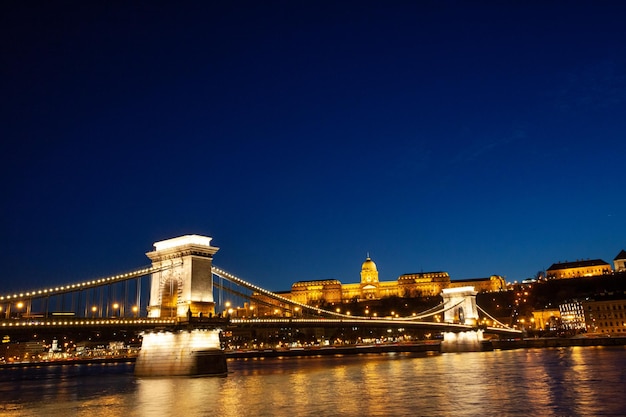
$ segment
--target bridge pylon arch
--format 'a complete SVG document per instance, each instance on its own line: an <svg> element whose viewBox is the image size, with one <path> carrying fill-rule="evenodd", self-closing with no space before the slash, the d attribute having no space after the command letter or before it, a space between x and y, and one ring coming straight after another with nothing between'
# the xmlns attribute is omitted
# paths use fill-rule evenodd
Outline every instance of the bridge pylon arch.
<svg viewBox="0 0 626 417"><path fill-rule="evenodd" d="M476 325L479 319L476 301L477 292L474 287L470 286L463 287L447 288L442 290L442 295L444 303L444 322L449 323L454 323L472 325Z"/></svg>
<svg viewBox="0 0 626 417"><path fill-rule="evenodd" d="M211 237L196 235L187 235L154 243L155 250L145 254L151 259L153 268L158 270L152 274L148 317L187 317L190 311L193 316L198 316L201 312L205 317L214 314L212 260L214 254L220 249L211 245Z"/></svg>

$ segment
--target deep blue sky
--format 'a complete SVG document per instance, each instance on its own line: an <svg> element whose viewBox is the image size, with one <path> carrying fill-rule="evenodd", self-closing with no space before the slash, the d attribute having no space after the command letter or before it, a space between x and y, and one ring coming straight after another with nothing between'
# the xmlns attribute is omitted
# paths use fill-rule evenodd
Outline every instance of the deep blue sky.
<svg viewBox="0 0 626 417"><path fill-rule="evenodd" d="M146 265L153 242L185 234L207 234L220 249L214 258L218 266L271 290L287 290L294 281L333 278L356 283L367 251L378 265L381 280L393 280L403 273L443 270L456 279L504 275L508 281L524 279L558 261L595 258L611 261L626 244L626 4L622 2L270 2L4 2L0 5L1 107L0 292L103 276Z"/></svg>

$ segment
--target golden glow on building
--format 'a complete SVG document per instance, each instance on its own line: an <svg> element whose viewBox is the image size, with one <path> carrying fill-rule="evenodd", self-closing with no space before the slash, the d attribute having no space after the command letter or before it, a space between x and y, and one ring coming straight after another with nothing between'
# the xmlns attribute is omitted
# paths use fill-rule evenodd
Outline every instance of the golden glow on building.
<svg viewBox="0 0 626 417"><path fill-rule="evenodd" d="M588 333L597 333L621 336L626 336L626 299L596 300L583 301L584 315Z"/></svg>
<svg viewBox="0 0 626 417"><path fill-rule="evenodd" d="M556 320L560 318L560 311L557 307L556 309L552 309L536 310L532 312L533 317L532 318L532 328L540 330L548 330L556 326Z"/></svg>
<svg viewBox="0 0 626 417"><path fill-rule="evenodd" d="M440 295L443 289L470 286L474 287L477 292L505 290L506 286L505 280L500 276L494 275L488 278L474 279L458 281L451 281L448 272L426 272L403 274L395 281L380 281L377 267L374 261L368 256L362 264L359 283L342 284L338 279L303 281L296 282L292 285L291 292L282 295L300 304L315 305L326 303L340 303L378 299L395 296L402 297L436 296Z"/></svg>
<svg viewBox="0 0 626 417"><path fill-rule="evenodd" d="M546 273L547 278L556 279L576 278L596 276L610 274L612 271L610 264L600 259L596 259L592 260L581 260L573 262L556 263L549 267Z"/></svg>

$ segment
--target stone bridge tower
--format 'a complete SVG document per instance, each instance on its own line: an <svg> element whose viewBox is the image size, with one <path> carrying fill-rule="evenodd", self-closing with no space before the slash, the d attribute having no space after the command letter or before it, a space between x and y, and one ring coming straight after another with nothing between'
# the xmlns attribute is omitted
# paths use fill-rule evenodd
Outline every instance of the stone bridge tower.
<svg viewBox="0 0 626 417"><path fill-rule="evenodd" d="M157 269L152 275L148 316L153 318L166 317L191 319L180 321L187 322L186 326L173 329L146 331L142 333L142 347L135 363L135 376L145 376L226 375L227 365L224 353L220 348L219 329L209 325L210 319L195 319L195 325L189 314L198 317L201 313L207 317L214 312L212 258L219 248L210 245L211 238L197 235L187 235L154 243L155 250L146 254L152 261L153 267Z"/></svg>
<svg viewBox="0 0 626 417"><path fill-rule="evenodd" d="M443 332L443 340L441 346L441 352L480 351L482 347L483 335L483 330L476 328L479 319L476 301L476 292L473 286L468 286L464 287L448 288L442 290L442 295L444 302L444 322L471 326L473 327L465 331L455 332L451 331Z"/></svg>
<svg viewBox="0 0 626 417"><path fill-rule="evenodd" d="M159 269L152 274L150 297L148 309L148 317L187 317L189 311L196 317L201 314L206 317L214 313L212 258L219 248L211 246L210 242L212 238L198 235L187 235L154 243L155 250L146 254L152 260L152 267Z"/></svg>
<svg viewBox="0 0 626 417"><path fill-rule="evenodd" d="M444 308L447 309L444 314L444 322L449 323L454 323L471 325L476 326L479 319L476 302L476 297L477 293L473 286L468 286L464 287L448 288L442 290L442 295L444 302Z"/></svg>

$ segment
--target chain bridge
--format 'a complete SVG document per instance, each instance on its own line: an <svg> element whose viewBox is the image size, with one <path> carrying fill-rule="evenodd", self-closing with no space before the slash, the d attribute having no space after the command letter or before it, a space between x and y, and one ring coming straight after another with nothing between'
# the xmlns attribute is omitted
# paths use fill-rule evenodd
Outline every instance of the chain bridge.
<svg viewBox="0 0 626 417"><path fill-rule="evenodd" d="M509 328L490 316L476 304L476 292L473 287L443 289L441 304L403 318L398 315L374 316L357 316L346 311L301 303L252 283L212 264L219 248L212 246L210 236L188 235L154 243L154 250L146 254L151 261L151 265L116 275L9 293L0 293L0 331L8 335L22 332L47 334L65 329L88 331L100 330L141 332L142 344L135 368L136 374L150 376L225 373L226 369L220 337L225 332L259 331L269 328L292 329L385 329L389 332L411 329L443 334L442 349L454 351L475 349L485 333L515 337L521 334L520 330Z"/></svg>

